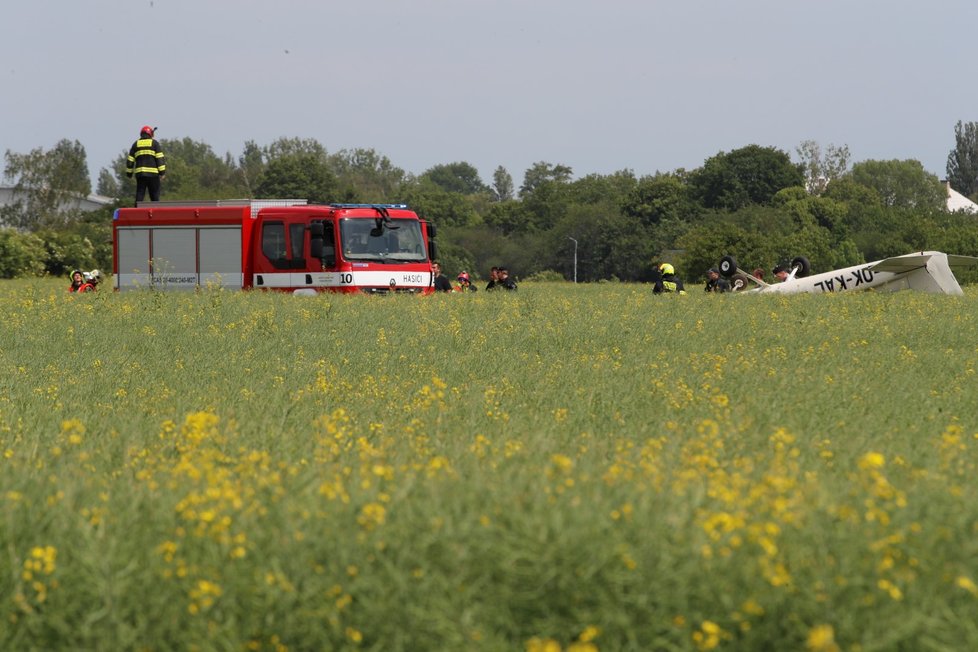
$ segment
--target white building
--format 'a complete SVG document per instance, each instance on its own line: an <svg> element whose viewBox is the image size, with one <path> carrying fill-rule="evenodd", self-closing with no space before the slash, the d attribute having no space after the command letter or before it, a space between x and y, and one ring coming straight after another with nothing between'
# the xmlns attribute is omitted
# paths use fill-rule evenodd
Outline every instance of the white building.
<svg viewBox="0 0 978 652"><path fill-rule="evenodd" d="M85 197L79 196L65 203L62 207L64 209L80 209L86 211L96 210L112 203L113 199L100 195L92 194ZM10 185L0 184L0 207L11 205L17 201L18 190L14 186Z"/></svg>

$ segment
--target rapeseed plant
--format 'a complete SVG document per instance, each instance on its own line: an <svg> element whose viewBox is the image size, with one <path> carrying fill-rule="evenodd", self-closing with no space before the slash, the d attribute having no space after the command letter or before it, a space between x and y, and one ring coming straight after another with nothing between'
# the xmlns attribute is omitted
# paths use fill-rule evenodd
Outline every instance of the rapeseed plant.
<svg viewBox="0 0 978 652"><path fill-rule="evenodd" d="M5 325L0 338L0 504L0 547L11 552L13 572L0 577L0 648L187 648L200 643L227 649L368 649L701 650L902 648L978 646L958 617L976 605L974 537L978 493L970 480L978 463L974 414L978 332L971 294L958 301L920 295L812 297L697 297L664 303L631 286L553 288L537 293L529 283L519 295L436 302L411 298L321 297L306 299L262 293L100 294L97 303L0 286Z"/></svg>

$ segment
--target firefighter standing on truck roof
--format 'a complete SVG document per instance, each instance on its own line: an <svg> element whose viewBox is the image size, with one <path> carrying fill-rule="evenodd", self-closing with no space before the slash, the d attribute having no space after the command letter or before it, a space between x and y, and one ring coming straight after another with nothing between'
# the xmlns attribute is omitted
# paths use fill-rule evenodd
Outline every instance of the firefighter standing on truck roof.
<svg viewBox="0 0 978 652"><path fill-rule="evenodd" d="M165 175L166 171L165 157L159 143L154 137L155 130L149 126L142 126L139 138L132 144L127 159L126 176L130 178L135 174L136 178L136 202L142 201L148 188L151 201L159 201L161 182Z"/></svg>

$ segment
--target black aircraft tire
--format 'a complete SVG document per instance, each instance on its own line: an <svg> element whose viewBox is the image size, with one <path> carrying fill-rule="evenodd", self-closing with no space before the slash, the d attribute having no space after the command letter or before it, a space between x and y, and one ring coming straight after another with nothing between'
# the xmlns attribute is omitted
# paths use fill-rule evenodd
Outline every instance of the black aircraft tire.
<svg viewBox="0 0 978 652"><path fill-rule="evenodd" d="M802 278L808 276L810 273L810 262L805 256L798 256L793 259L791 263L792 267L797 267L799 268L795 278Z"/></svg>
<svg viewBox="0 0 978 652"><path fill-rule="evenodd" d="M736 292L741 291L747 289L749 282L746 276L742 274L737 274L730 278L731 291Z"/></svg>
<svg viewBox="0 0 978 652"><path fill-rule="evenodd" d="M736 273L738 266L736 259L733 256L727 255L720 260L719 266L719 270L722 275L728 278L732 277Z"/></svg>

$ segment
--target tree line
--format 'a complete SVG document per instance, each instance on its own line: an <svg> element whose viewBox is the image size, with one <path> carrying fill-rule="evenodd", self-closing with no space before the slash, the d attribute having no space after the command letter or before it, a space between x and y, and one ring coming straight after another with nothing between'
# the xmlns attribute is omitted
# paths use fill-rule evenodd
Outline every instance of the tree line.
<svg viewBox="0 0 978 652"><path fill-rule="evenodd" d="M577 279L581 281L648 281L657 261L671 261L684 278L696 282L723 254L734 254L747 265L769 267L802 254L810 259L813 269L821 271L927 248L978 256L978 216L947 212L945 185L915 160L851 162L848 147L805 141L796 148L794 161L785 150L753 144L711 156L700 167L640 176L627 169L606 175L590 174L576 178L570 166L540 161L525 170L519 188L506 168L498 166L487 184L469 162L438 164L420 174L408 173L371 148L330 152L315 139L282 138L266 146L247 141L242 154L218 156L207 143L187 138L160 140L168 161L163 200L250 198L304 198L313 203L346 202L404 203L439 226L439 252L444 268L453 274L464 269L482 278L491 265L505 265L522 278ZM67 273L70 269L111 266L111 213L116 207L131 206L135 182L125 177L125 152L99 173L95 192L115 200L108 208L88 213L71 206L70 198L92 193L84 146L64 138L51 149L5 153L5 180L19 190L16 202L0 209L0 277ZM962 194L978 200L978 123L957 123L947 165L947 181Z"/></svg>

